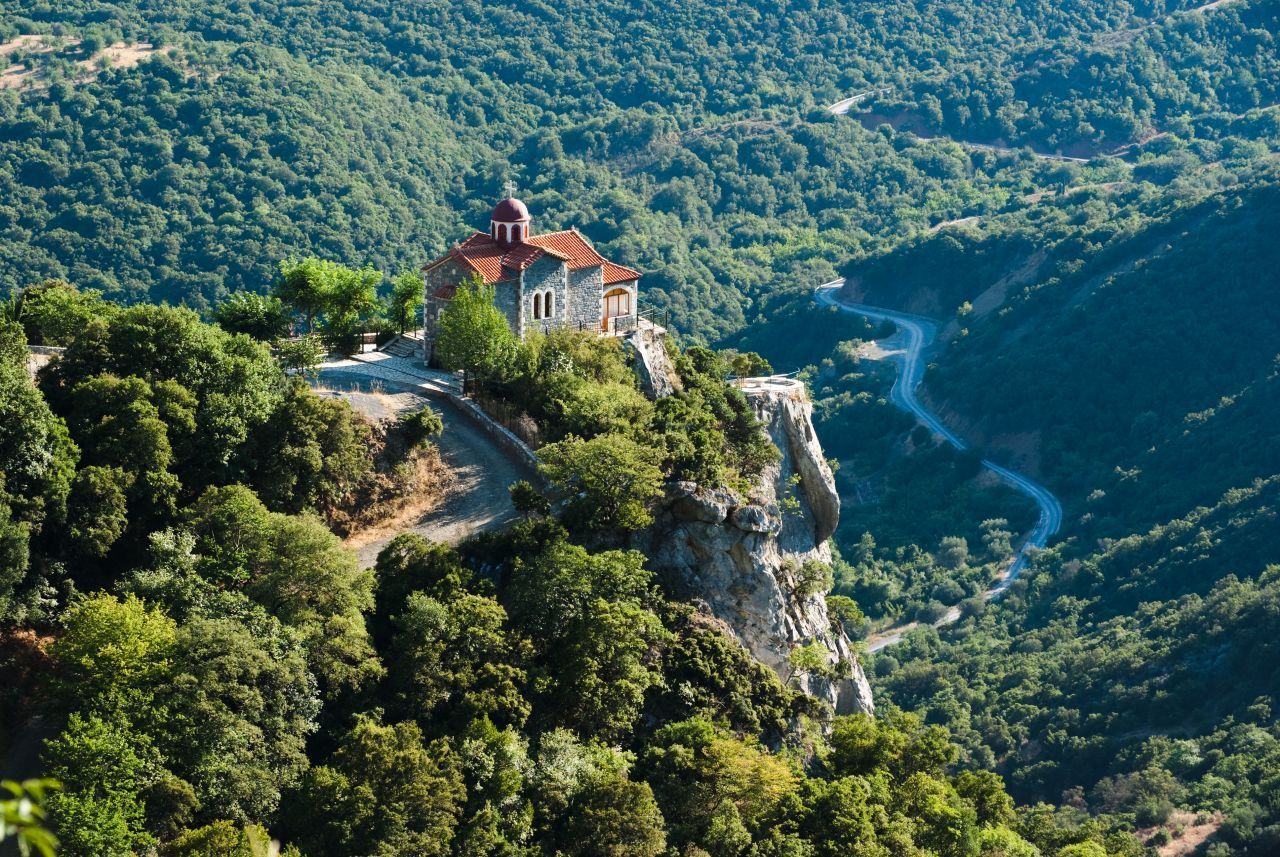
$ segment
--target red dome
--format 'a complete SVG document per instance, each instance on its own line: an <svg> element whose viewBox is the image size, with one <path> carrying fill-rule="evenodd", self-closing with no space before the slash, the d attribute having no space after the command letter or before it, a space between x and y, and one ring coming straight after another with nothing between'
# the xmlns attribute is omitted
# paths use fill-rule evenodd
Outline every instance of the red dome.
<svg viewBox="0 0 1280 857"><path fill-rule="evenodd" d="M508 198L499 202L494 209L491 216L492 221L503 223L525 222L532 219L524 203L514 198Z"/></svg>

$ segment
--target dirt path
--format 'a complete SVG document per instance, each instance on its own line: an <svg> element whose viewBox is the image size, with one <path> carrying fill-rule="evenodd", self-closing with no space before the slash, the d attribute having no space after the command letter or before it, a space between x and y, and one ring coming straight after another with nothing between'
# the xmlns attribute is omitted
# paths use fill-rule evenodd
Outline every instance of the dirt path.
<svg viewBox="0 0 1280 857"><path fill-rule="evenodd" d="M440 414L445 427L436 443L445 464L455 475L453 488L443 501L401 531L418 533L434 541L456 543L484 529L509 522L517 516L507 491L510 483L531 477L526 469L495 444L487 433L446 398L427 395L411 385L368 377L354 367L340 370L321 370L319 384L348 400L356 409L372 418L380 419L420 408L427 402ZM362 565L372 566L379 552L398 533L388 533L355 548Z"/></svg>

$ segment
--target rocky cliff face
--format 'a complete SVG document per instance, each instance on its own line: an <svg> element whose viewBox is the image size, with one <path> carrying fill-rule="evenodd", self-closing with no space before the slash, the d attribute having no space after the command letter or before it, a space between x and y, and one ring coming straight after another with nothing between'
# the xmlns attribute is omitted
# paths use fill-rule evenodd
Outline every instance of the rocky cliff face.
<svg viewBox="0 0 1280 857"><path fill-rule="evenodd" d="M673 366L665 346L665 333L650 327L642 327L624 339L624 346L634 354L634 367L637 375L646 394L655 399L668 396L680 389L680 379Z"/></svg>
<svg viewBox="0 0 1280 857"><path fill-rule="evenodd" d="M832 475L813 430L810 404L801 383L788 379L753 379L741 385L783 458L764 472L746 499L729 491L705 489L688 482L672 485L654 526L644 536L644 548L658 571L687 590L690 597L727 625L752 654L786 681L830 704L838 714L873 711L870 688L843 630L832 628L822 592L803 594L799 581L806 560L832 561L827 541L839 518L839 500ZM816 644L826 667L805 673L793 667L792 652Z"/></svg>

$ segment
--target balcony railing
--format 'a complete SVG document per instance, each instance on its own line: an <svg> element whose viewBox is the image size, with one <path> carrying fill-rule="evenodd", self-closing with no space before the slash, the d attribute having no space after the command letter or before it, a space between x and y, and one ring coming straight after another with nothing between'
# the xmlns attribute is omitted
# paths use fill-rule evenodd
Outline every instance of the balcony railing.
<svg viewBox="0 0 1280 857"><path fill-rule="evenodd" d="M603 324L562 319L542 319L529 321L527 326L528 330L539 330L546 335L554 330L567 329L598 332L618 336L626 335L646 326L667 329L669 320L669 310L640 305L640 312L627 315L608 318Z"/></svg>

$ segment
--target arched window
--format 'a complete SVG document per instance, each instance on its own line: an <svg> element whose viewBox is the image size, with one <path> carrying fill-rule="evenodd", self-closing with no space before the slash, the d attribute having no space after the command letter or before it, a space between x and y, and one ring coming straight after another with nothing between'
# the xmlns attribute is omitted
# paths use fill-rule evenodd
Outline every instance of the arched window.
<svg viewBox="0 0 1280 857"><path fill-rule="evenodd" d="M613 319L630 316L632 312L630 291L620 288L609 290L604 296L604 316L602 320L602 329L609 332L613 327Z"/></svg>
<svg viewBox="0 0 1280 857"><path fill-rule="evenodd" d="M553 318L555 313L554 306L555 306L554 295L553 291L546 291L544 298L544 316L548 318Z"/></svg>
<svg viewBox="0 0 1280 857"><path fill-rule="evenodd" d="M541 293L535 293L533 296L533 319L542 319L542 297Z"/></svg>

